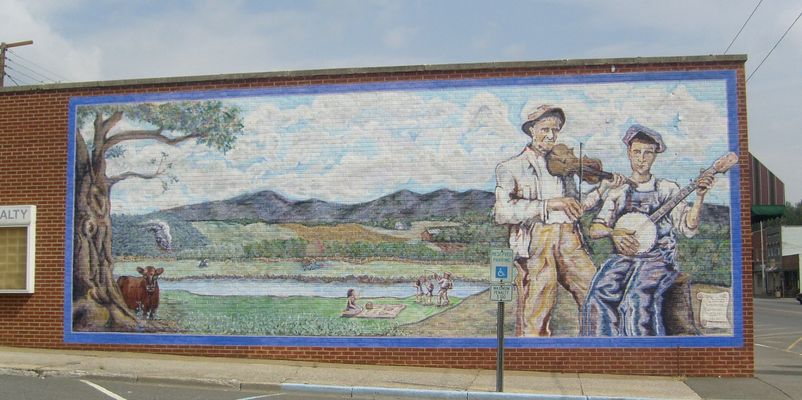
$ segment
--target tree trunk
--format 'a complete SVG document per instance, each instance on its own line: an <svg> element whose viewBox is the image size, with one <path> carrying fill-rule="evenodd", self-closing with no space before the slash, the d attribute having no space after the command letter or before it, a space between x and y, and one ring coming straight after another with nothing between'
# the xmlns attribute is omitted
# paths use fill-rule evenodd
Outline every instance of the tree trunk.
<svg viewBox="0 0 802 400"><path fill-rule="evenodd" d="M109 185L103 172L97 173L86 163L76 167L73 249L73 328L80 331L135 330L137 325L136 316L125 304L113 276L112 235L110 209Z"/></svg>
<svg viewBox="0 0 802 400"><path fill-rule="evenodd" d="M91 162L83 140L79 134L76 158L73 251L72 314L74 331L152 331L175 330L169 322L138 320L134 311L128 308L117 285L113 275L114 263L112 249L112 233L110 191L111 185L105 174L105 160Z"/></svg>

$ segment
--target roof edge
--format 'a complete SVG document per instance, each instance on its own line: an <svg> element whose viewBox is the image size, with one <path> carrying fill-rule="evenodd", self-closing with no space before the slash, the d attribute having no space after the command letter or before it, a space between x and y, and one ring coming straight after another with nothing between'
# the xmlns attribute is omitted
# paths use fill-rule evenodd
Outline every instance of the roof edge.
<svg viewBox="0 0 802 400"><path fill-rule="evenodd" d="M579 59L572 59L537 61L520 61L444 64L432 64L397 66L319 69L206 75L149 78L50 84L0 87L0 93L27 91L40 91L82 88L93 88L127 86L139 86L161 84L258 79L305 77L329 75L357 75L391 73L419 72L458 71L485 70L490 69L497 70L523 68L538 68L584 66L658 64L683 63L740 62L746 62L747 57L744 53L734 55L708 55L686 56Z"/></svg>

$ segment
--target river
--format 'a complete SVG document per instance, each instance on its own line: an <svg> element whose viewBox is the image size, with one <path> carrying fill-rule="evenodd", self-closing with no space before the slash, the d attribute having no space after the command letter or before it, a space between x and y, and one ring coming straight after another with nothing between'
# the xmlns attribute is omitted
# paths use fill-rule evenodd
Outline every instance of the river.
<svg viewBox="0 0 802 400"><path fill-rule="evenodd" d="M346 297L347 289L356 288L359 298L387 297L402 298L415 295L415 288L412 283L392 283L388 284L376 283L342 282L305 282L294 280L256 279L183 279L175 281L163 280L159 282L160 290L183 290L194 294L216 296L276 296L280 297L297 296L312 296L336 298ZM488 289L489 283L454 281L453 289L449 290L449 295L462 298ZM433 294L437 296L438 289L436 287Z"/></svg>

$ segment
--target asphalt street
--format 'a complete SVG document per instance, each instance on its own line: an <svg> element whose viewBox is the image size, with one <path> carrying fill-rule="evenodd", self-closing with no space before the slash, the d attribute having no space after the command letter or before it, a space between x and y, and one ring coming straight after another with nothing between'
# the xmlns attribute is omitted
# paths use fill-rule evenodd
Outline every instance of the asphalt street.
<svg viewBox="0 0 802 400"><path fill-rule="evenodd" d="M328 400L344 398L330 395L307 393L290 393L279 391L251 391L228 389L217 387L197 387L161 384L124 382L111 380L70 378L45 378L22 376L0 375L0 399L31 400L53 399L114 400L154 400L159 399L182 400L259 400L263 399L278 400Z"/></svg>
<svg viewBox="0 0 802 400"><path fill-rule="evenodd" d="M802 343L802 305L793 299L755 299L755 376L762 381L785 392L791 399L802 399Z"/></svg>
<svg viewBox="0 0 802 400"><path fill-rule="evenodd" d="M754 299L755 317L755 346L777 350L798 356L802 356L802 306L794 299L759 298Z"/></svg>
<svg viewBox="0 0 802 400"><path fill-rule="evenodd" d="M781 298L754 298L755 379L743 379L689 378L684 382L704 399L751 399L780 400L795 399L802 400L802 336L802 306L795 299Z"/></svg>

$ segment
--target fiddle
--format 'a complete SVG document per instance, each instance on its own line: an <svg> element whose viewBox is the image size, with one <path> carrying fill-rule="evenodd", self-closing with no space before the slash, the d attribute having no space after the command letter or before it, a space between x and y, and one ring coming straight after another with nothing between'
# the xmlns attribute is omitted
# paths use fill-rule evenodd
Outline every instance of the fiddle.
<svg viewBox="0 0 802 400"><path fill-rule="evenodd" d="M577 175L584 181L591 184L597 184L603 180L609 180L613 179L613 174L602 169L603 167L601 160L584 156L580 159L574 154L573 149L564 144L560 143L555 145L549 153L545 155L547 170L554 176L567 177ZM627 178L627 181L630 185L635 184L631 179Z"/></svg>

